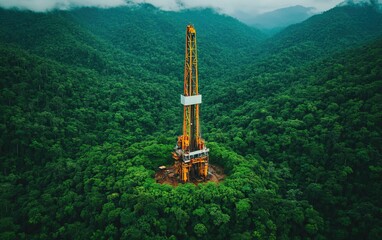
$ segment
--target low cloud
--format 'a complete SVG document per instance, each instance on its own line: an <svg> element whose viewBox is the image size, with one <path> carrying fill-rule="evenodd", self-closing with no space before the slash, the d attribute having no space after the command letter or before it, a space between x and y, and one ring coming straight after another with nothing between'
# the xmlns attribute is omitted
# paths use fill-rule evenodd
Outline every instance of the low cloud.
<svg viewBox="0 0 382 240"><path fill-rule="evenodd" d="M126 1L122 0L106 0L108 1L102 0L0 0L0 6L6 8L12 8L25 9L40 12L56 9L66 10L75 7L92 7L90 6L106 8L109 7L114 7L124 5L126 5Z"/></svg>
<svg viewBox="0 0 382 240"><path fill-rule="evenodd" d="M335 6L345 0L291 0L287 1L277 0L255 0L257 1L249 0L134 0L134 2L139 3L150 3L159 8L166 10L171 10L176 11L180 9L194 8L196 7L213 8L219 10L219 12L231 15L235 15L235 13L240 12L244 12L250 14L256 14L271 11L276 9L288 7L297 5L301 5L307 7L312 7L321 11L327 10Z"/></svg>
<svg viewBox="0 0 382 240"><path fill-rule="evenodd" d="M0 0L0 6L6 8L13 8L26 9L41 12L56 9L66 10L75 7L100 7L104 8L120 6L130 4L145 3L149 3L164 10L176 11L182 9L201 7L209 7L217 9L219 12L231 15L235 15L235 13L242 12L254 15L265 12L274 10L280 8L297 5L302 5L308 7L313 7L321 11L323 11L333 7L344 0L291 0L287 1L275 0L259 0L255 1L251 0Z"/></svg>

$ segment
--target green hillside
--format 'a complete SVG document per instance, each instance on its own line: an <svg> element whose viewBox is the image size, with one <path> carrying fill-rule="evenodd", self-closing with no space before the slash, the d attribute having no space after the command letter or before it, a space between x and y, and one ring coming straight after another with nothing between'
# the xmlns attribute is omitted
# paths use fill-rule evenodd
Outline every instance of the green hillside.
<svg viewBox="0 0 382 240"><path fill-rule="evenodd" d="M331 57L300 68L291 68L284 72L256 76L239 85L225 90L223 95L218 96L210 102L216 113L208 116L208 123L213 130L208 133L208 140L225 143L244 155L255 155L257 159L271 161L280 166L284 175L279 180L278 184L285 197L290 197L308 200L322 215L326 221L324 232L339 239L366 238L368 230L373 229L369 236L377 236L380 219L380 195L381 137L382 43L382 39L361 48ZM363 217L368 215L368 221Z"/></svg>
<svg viewBox="0 0 382 240"><path fill-rule="evenodd" d="M370 6L361 7L353 6L345 6L331 9L320 15L316 15L302 23L291 26L275 36L270 41L270 48L275 51L279 51L285 48L307 44L315 50L314 48L318 48L320 50L319 54L322 54L336 50L347 48L352 48L353 44L369 40L381 35L382 31L382 15L380 11Z"/></svg>
<svg viewBox="0 0 382 240"><path fill-rule="evenodd" d="M328 57L335 53L354 48L356 46L374 39L382 35L382 13L378 10L372 7L366 6L361 7L357 6L346 6L342 7L337 7L318 15L313 16L304 22L290 26L279 33L263 42L259 48L253 54L253 58L256 58L257 69L261 69L266 68L266 71L280 71L292 66L299 66L309 61L314 61L325 56Z"/></svg>
<svg viewBox="0 0 382 240"><path fill-rule="evenodd" d="M267 40L261 32L244 25L231 17L220 15L209 9L198 9L167 13L148 5L106 9L89 8L43 13L0 9L0 186L0 239L378 239L382 234L381 189L382 37L381 14L370 8L358 7L336 8L289 28ZM191 22L195 24L198 35L201 92L204 100L201 111L202 131L211 153L210 162L224 168L226 179L221 183L181 184L177 187L157 184L153 178L158 166L172 164L171 152L181 128L181 106L178 102L182 87L184 39L185 26Z"/></svg>
<svg viewBox="0 0 382 240"><path fill-rule="evenodd" d="M63 12L41 13L0 10L0 16L2 24L0 28L2 33L0 37L1 42L10 43L27 50L42 57L58 61L65 64L93 69L100 72L112 69L117 68L115 60L111 56L115 51L111 45L105 44L87 30L80 27L72 21L68 20Z"/></svg>

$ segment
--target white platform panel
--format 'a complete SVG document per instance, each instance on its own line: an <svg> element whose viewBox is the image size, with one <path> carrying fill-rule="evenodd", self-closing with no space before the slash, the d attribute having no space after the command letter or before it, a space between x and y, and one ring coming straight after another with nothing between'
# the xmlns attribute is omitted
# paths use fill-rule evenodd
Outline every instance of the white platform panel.
<svg viewBox="0 0 382 240"><path fill-rule="evenodd" d="M187 96L181 95L181 104L186 106L200 104L202 103L202 95Z"/></svg>

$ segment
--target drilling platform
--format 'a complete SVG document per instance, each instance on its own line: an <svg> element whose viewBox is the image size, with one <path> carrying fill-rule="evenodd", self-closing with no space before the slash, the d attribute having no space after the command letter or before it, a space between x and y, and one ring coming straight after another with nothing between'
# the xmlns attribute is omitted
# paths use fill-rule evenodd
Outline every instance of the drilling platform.
<svg viewBox="0 0 382 240"><path fill-rule="evenodd" d="M202 102L202 95L199 94L198 89L198 63L197 50L196 31L193 25L188 25L186 31L185 55L184 74L184 86L183 93L180 97L180 101L183 106L183 135L179 136L172 155L175 160L174 168L176 176L178 174L180 182L188 182L191 180L207 180L208 172L209 149L205 147L205 143L201 136L199 119L200 105Z"/></svg>

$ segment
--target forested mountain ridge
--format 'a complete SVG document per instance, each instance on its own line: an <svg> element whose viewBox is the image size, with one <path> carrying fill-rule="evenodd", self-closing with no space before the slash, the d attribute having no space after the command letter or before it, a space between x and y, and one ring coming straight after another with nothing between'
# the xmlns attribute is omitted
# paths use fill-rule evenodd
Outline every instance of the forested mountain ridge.
<svg viewBox="0 0 382 240"><path fill-rule="evenodd" d="M66 18L64 13L57 12L45 13L35 13L27 11L7 10L0 9L0 16L2 24L0 28L1 30L0 41L4 43L10 43L45 58L53 59L59 62L75 66L82 66L86 68L90 68L102 72L107 68L112 69L117 65L116 59L111 58L111 54L109 49L113 50L112 46L103 43L92 34Z"/></svg>
<svg viewBox="0 0 382 240"><path fill-rule="evenodd" d="M341 7L336 7L327 11L322 14L313 16L302 23L294 25L289 27L272 38L269 42L274 45L269 48L275 51L298 45L311 43L313 46L322 50L331 52L335 48L339 49L352 48L352 45L372 39L381 35L382 31L382 13L373 7L371 6L345 6Z"/></svg>
<svg viewBox="0 0 382 240"><path fill-rule="evenodd" d="M268 71L275 67L277 71L284 66L297 66L324 56L329 56L334 53L346 49L351 49L358 45L374 39L382 35L382 12L371 6L344 6L331 9L321 14L315 15L301 23L290 26L274 36L266 40L252 57L262 60L261 65L267 65Z"/></svg>
<svg viewBox="0 0 382 240"><path fill-rule="evenodd" d="M263 30L274 31L279 31L288 26L294 24L302 22L310 17L314 15L314 11L317 11L313 8L306 7L299 5L278 9L273 11L264 13L254 16L245 16L240 18L244 20L244 22L251 26L257 27Z"/></svg>
<svg viewBox="0 0 382 240"><path fill-rule="evenodd" d="M186 10L179 12L167 12L161 11L148 4L144 4L133 7L122 7L109 9L89 8L82 8L71 11L55 11L48 13L35 13L27 11L7 10L0 10L0 17L3 23L0 27L0 41L14 44L43 57L47 57L62 63L94 69L99 72L109 72L113 74L135 74L140 71L151 71L168 75L176 73L183 63L183 44L184 26L192 22L200 29L200 53L203 57L200 72L207 74L220 75L227 58L237 60L230 62L232 67L237 66L246 59L244 53L254 51L259 42L266 37L259 31L249 27L230 17L216 14L213 10ZM214 69L218 68L219 73L204 70L204 65L209 65Z"/></svg>
<svg viewBox="0 0 382 240"><path fill-rule="evenodd" d="M74 239L288 239L377 239L381 234L381 128L382 44L379 31L356 28L352 50L345 50L341 42L351 38L351 34L341 36L328 48L318 45L315 49L317 59L295 57L305 50L300 42L286 46L287 51L257 55L263 36L229 17L217 15L212 10L195 10L176 13L159 11L148 4L134 8L98 9L94 8L38 13L0 10L0 19L5 22L0 27L0 149L1 183L0 239ZM200 78L204 102L202 106L203 134L211 151L211 162L224 167L227 177L221 184L186 184L176 187L156 184L153 175L158 166L172 163L170 154L181 126L181 111L178 97L182 83L185 19L193 19L198 32ZM368 21L362 8L358 8L356 22ZM302 42L309 37L299 32ZM369 34L356 35L361 30ZM327 30L334 31L329 23Z"/></svg>
<svg viewBox="0 0 382 240"><path fill-rule="evenodd" d="M378 235L381 216L380 191L381 149L381 126L382 54L382 38L359 49L324 59L303 67L286 69L287 71L255 76L234 87L223 90L225 94L216 98L210 104L215 107L216 116L208 115L208 122L216 132L208 136L210 140L224 142L242 154L256 155L258 159L269 159L285 167L281 185L287 184L285 195L293 193L309 200L326 218L326 232L336 228L331 238L373 238ZM364 223L364 214L371 218ZM293 179L292 183L286 183L285 179ZM368 236L366 233L368 228L373 229ZM359 196L359 201L353 202L355 196Z"/></svg>

